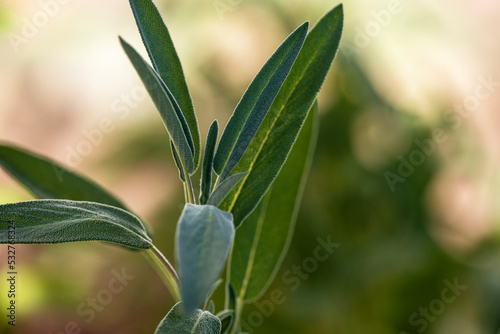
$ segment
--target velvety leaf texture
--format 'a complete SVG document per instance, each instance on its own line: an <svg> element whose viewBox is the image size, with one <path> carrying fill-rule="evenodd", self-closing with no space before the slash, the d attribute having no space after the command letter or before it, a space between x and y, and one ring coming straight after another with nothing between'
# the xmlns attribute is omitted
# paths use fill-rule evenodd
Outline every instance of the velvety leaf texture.
<svg viewBox="0 0 500 334"><path fill-rule="evenodd" d="M8 204L0 205L0 243L8 243L8 228L12 221L15 226L15 244L28 244L47 243L51 244L81 241L105 241L135 249L151 249L152 244L141 221L130 213L122 209L98 203L66 200L34 200Z"/></svg>
<svg viewBox="0 0 500 334"><path fill-rule="evenodd" d="M185 127L183 127L183 115L178 112L178 107L176 101L171 98L171 94L166 86L157 74L134 49L126 42L120 38L121 43L123 48L140 77L157 108L160 113L181 162L186 173L193 173L195 168L192 148L188 141L189 133L185 133Z"/></svg>
<svg viewBox="0 0 500 334"><path fill-rule="evenodd" d="M200 138L197 121L192 101L181 64L168 30L157 8L151 0L130 0L130 4L134 14L135 19L143 41L154 68L168 88L177 102L186 120L192 138L192 142L194 150L194 163L197 167L200 156Z"/></svg>
<svg viewBox="0 0 500 334"><path fill-rule="evenodd" d="M304 42L309 24L306 22L294 31L280 46L261 69L250 85L236 108L225 129L220 142L214 161L214 171L224 180L230 173L239 161L245 152L252 139L255 135L287 76Z"/></svg>
<svg viewBox="0 0 500 334"><path fill-rule="evenodd" d="M175 251L181 284L181 294L184 307L189 312L202 306L212 286L220 276L226 262L232 243L234 235L234 227L231 214L220 210L214 206L208 205L197 205L187 203L178 223L176 238L176 244Z"/></svg>
<svg viewBox="0 0 500 334"><path fill-rule="evenodd" d="M342 5L339 5L324 16L309 33L299 55L279 93L256 134L245 153L233 172L250 171L240 184L235 187L220 206L220 209L233 213L236 227L254 210L276 177L284 163L295 141L305 119L326 77L339 45L342 31L343 19Z"/></svg>
<svg viewBox="0 0 500 334"><path fill-rule="evenodd" d="M285 164L271 187L257 208L236 231L234 244L230 262L229 279L235 288L240 302L255 300L265 291L277 272L287 251L293 234L296 218L300 204L305 183L310 166L317 136L317 107L310 113Z"/></svg>
<svg viewBox="0 0 500 334"><path fill-rule="evenodd" d="M197 309L187 315L183 309L182 303L177 303L161 322L155 332L155 334L219 334L221 330L221 323L219 319L210 312Z"/></svg>

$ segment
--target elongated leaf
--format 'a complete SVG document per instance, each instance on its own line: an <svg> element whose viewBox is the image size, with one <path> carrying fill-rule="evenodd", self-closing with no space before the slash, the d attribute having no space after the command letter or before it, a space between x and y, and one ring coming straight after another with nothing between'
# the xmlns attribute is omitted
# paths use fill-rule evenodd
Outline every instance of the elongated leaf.
<svg viewBox="0 0 500 334"><path fill-rule="evenodd" d="M192 101L179 58L176 51L167 28L163 21L157 8L151 0L130 0L130 4L143 41L154 68L168 88L179 105L185 118L191 134L194 151L194 165L198 166L200 155L200 138L197 120Z"/></svg>
<svg viewBox="0 0 500 334"><path fill-rule="evenodd" d="M155 334L219 334L221 330L221 323L219 319L211 313L207 311L203 311L198 309L193 311L192 313L186 314L183 310L182 303L177 303L161 322L155 332Z"/></svg>
<svg viewBox="0 0 500 334"><path fill-rule="evenodd" d="M324 16L310 32L307 37L303 47L292 69L257 133L239 163L235 168L233 172L249 171L249 173L239 185L235 187L220 206L222 210L233 213L236 227L254 210L276 177L284 163L307 115L326 77L339 45L342 30L343 20L342 6L339 5Z"/></svg>
<svg viewBox="0 0 500 334"><path fill-rule="evenodd" d="M250 85L236 108L225 129L218 147L214 162L214 171L224 180L230 173L240 160L251 141L255 135L294 63L304 42L309 24L306 22L295 30L280 46L261 69Z"/></svg>
<svg viewBox="0 0 500 334"><path fill-rule="evenodd" d="M120 38L121 45L135 68L152 99L159 111L172 141L181 161L186 173L193 173L195 168L193 152L188 140L189 134L185 132L185 127L183 127L184 120L182 114L178 112L177 102L171 98L171 94L166 86L158 75L144 59L126 42Z"/></svg>
<svg viewBox="0 0 500 334"><path fill-rule="evenodd" d="M236 292L232 284L228 279L228 282L226 286L226 298L225 303L226 309L235 310L237 309L237 296Z"/></svg>
<svg viewBox="0 0 500 334"><path fill-rule="evenodd" d="M212 298L213 293L214 293L223 281L222 277L221 279L220 277L211 287L207 294L207 295L206 299L208 303L208 301L211 297ZM206 309L206 307L203 308ZM206 302L205 304L207 304ZM213 311L212 313L214 313Z"/></svg>
<svg viewBox="0 0 500 334"><path fill-rule="evenodd" d="M217 314L217 316L221 321L221 334L225 334L229 333L230 330L234 321L234 310L225 310Z"/></svg>
<svg viewBox="0 0 500 334"><path fill-rule="evenodd" d="M59 164L45 157L40 156L14 146L0 145L0 165L13 177L23 185L36 197L43 199L64 199L78 201L85 201L101 203L120 208L130 212L130 210L119 200L100 186L83 176L75 173L65 168ZM149 225L144 224L149 236L152 237L153 233Z"/></svg>
<svg viewBox="0 0 500 334"><path fill-rule="evenodd" d="M27 188L34 196L44 199L65 199L79 201L91 201L106 204L127 210L123 203L94 182L65 168L50 159L36 155L18 147L4 145L0 145L0 165L12 176Z"/></svg>
<svg viewBox="0 0 500 334"><path fill-rule="evenodd" d="M227 178L221 182L213 192L208 200L207 204L217 206L224 200L229 193L249 172L241 172L232 175Z"/></svg>
<svg viewBox="0 0 500 334"><path fill-rule="evenodd" d="M215 303L214 301L210 299L206 308L207 311L213 314L215 313Z"/></svg>
<svg viewBox="0 0 500 334"><path fill-rule="evenodd" d="M172 156L173 154L174 161L179 171L179 175L180 179L184 182L186 181L185 175L182 167L182 163L180 160L179 156L176 151L175 147L172 141L170 141Z"/></svg>
<svg viewBox="0 0 500 334"><path fill-rule="evenodd" d="M200 204L205 204L209 198L211 189L212 181L212 174L213 160L218 133L218 124L216 119L212 124L209 130L203 162L201 185Z"/></svg>
<svg viewBox="0 0 500 334"><path fill-rule="evenodd" d="M151 239L149 238L141 221L129 212L112 206L91 202L60 200L34 200L8 204L0 205L0 243L8 243L8 226L12 221L15 225L15 243L22 244L53 243L61 243L81 241L105 241L136 249L148 249L152 247Z"/></svg>
<svg viewBox="0 0 500 334"><path fill-rule="evenodd" d="M177 228L175 250L181 284L181 294L185 309L189 312L202 306L212 285L217 281L226 262L234 235L234 228L231 214L210 205L202 205L186 204Z"/></svg>
<svg viewBox="0 0 500 334"><path fill-rule="evenodd" d="M228 279L233 284L238 296L238 302L255 300L265 291L277 272L287 251L292 237L296 219L302 196L303 190L311 162L317 136L317 107L310 113L284 166L270 189L258 207L236 231L235 240L231 257L229 275Z"/></svg>

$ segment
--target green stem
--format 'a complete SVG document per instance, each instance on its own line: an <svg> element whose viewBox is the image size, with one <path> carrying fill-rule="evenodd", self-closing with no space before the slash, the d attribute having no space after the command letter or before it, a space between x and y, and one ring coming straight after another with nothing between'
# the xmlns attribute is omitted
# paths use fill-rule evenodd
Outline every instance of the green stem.
<svg viewBox="0 0 500 334"><path fill-rule="evenodd" d="M194 192L194 190L190 175L188 174L186 178L187 185L187 189L189 194L190 202L194 204L196 204L196 198Z"/></svg>
<svg viewBox="0 0 500 334"><path fill-rule="evenodd" d="M188 188L187 181L184 181L183 183L184 189L184 193L185 203L189 203L190 201L189 191Z"/></svg>
<svg viewBox="0 0 500 334"><path fill-rule="evenodd" d="M238 298L235 313L235 320L230 334L235 334L239 333L239 331L241 316L243 309L244 305L244 301L242 299Z"/></svg>
<svg viewBox="0 0 500 334"><path fill-rule="evenodd" d="M215 190L217 187L219 183L220 179L220 175L217 175L216 181L215 182L212 188L212 190Z"/></svg>
<svg viewBox="0 0 500 334"><path fill-rule="evenodd" d="M179 279L175 270L173 267L163 254L154 246L146 251L150 257L152 261L155 265L155 268L167 287L176 302L181 300L179 288Z"/></svg>

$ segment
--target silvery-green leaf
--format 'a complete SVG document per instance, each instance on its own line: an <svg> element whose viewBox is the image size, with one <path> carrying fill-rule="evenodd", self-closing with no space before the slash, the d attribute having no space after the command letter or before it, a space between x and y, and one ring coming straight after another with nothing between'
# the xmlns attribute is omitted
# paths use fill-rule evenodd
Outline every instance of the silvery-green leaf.
<svg viewBox="0 0 500 334"><path fill-rule="evenodd" d="M183 116L178 110L177 102L171 98L171 94L168 88L159 76L143 58L139 55L135 49L122 39L120 38L121 45L137 72L158 110L163 120L186 174L192 174L195 169L193 151L188 139L189 133L185 132Z"/></svg>
<svg viewBox="0 0 500 334"><path fill-rule="evenodd" d="M154 68L168 88L176 102L177 102L189 128L189 134L188 139L194 150L194 165L198 166L200 155L200 138L197 120L192 101L181 64L168 30L157 8L151 0L130 0L130 4L139 30L143 41Z"/></svg>
<svg viewBox="0 0 500 334"><path fill-rule="evenodd" d="M210 312L197 309L189 313L185 313L182 303L177 303L170 311L161 322L155 332L155 334L220 334L221 328L221 323L219 319Z"/></svg>
<svg viewBox="0 0 500 334"><path fill-rule="evenodd" d="M219 279L226 262L232 243L234 235L234 227L231 213L223 211L211 205L197 205L188 203L185 206L177 227L175 251L178 267L183 305L188 312L202 307L213 284Z"/></svg>
<svg viewBox="0 0 500 334"><path fill-rule="evenodd" d="M22 244L53 243L63 243L81 241L105 241L136 249L148 249L152 247L152 243L141 221L132 214L122 209L98 203L90 202L62 200L34 200L0 205L0 243L9 243L8 236L9 225L12 221L15 226L15 243Z"/></svg>
<svg viewBox="0 0 500 334"><path fill-rule="evenodd" d="M207 204L217 206L224 200L229 193L249 172L241 172L232 175L223 180L214 190L207 202Z"/></svg>

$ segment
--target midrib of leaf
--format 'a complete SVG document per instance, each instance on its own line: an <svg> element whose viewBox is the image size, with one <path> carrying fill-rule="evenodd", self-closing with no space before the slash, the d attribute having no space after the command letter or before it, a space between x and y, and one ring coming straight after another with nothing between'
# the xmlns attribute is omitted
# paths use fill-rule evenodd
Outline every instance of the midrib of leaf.
<svg viewBox="0 0 500 334"><path fill-rule="evenodd" d="M228 209L229 212L231 212L245 184L250 173L253 169L255 163L263 148L268 139L271 132L274 126L281 115L290 98L297 89L297 83L301 81L310 65L318 52L319 48L315 48L313 55L310 59L302 73L299 77L295 82L293 86L294 87L292 91L283 103L280 109L268 130L265 135L264 139L258 149L254 159L252 160L248 169L249 173L245 176L243 180L240 184L236 193L232 200L231 204ZM322 45L326 43L323 41Z"/></svg>
<svg viewBox="0 0 500 334"><path fill-rule="evenodd" d="M190 330L190 334L196 334L197 327L202 318L202 317L204 313L205 312L202 312L196 321L191 331Z"/></svg>
<svg viewBox="0 0 500 334"><path fill-rule="evenodd" d="M264 218L262 215L259 219L256 230L254 239L252 245L251 251L249 257L248 264L246 268L245 275L238 299L237 307L241 310L236 314L240 315L247 289L252 273L253 266L254 264L258 246L262 232L262 228L264 224ZM263 204L263 211L266 212L269 201L267 199Z"/></svg>
<svg viewBox="0 0 500 334"><path fill-rule="evenodd" d="M207 240L207 236L209 235L210 230L211 229L206 227L205 225L204 234L203 241L204 239L203 246L202 245L201 249L205 249L209 248L207 247L210 243L211 240L210 239L207 244ZM207 221L212 218L213 218L214 215L213 212L209 212L211 213L210 217L207 217ZM198 261L198 268L202 262L200 258L200 261Z"/></svg>
<svg viewBox="0 0 500 334"><path fill-rule="evenodd" d="M146 239L140 234L136 231L131 230L130 228L125 226L106 219L100 218L101 221L105 223L116 226L131 233L131 234L139 236L141 239L151 244L151 240ZM97 219L86 217L78 219L68 219L63 222L67 223L66 222L70 223L74 222L75 223L89 221L94 221ZM22 227L18 229L22 230L32 228L32 226L27 226L29 227ZM57 223L50 222L42 225L53 224L61 224L61 222ZM54 210L48 210L44 209L42 210L38 210L42 212L44 211L49 212ZM92 212L92 211L84 209L83 211L85 211ZM37 216L33 216L31 217L37 218Z"/></svg>
<svg viewBox="0 0 500 334"><path fill-rule="evenodd" d="M255 100L255 103L253 103L252 108L250 112L246 118L243 126L239 132L235 142L233 144L227 158L224 163L224 167L221 172L221 176L223 174L226 167L227 163L230 159L233 152L234 148L238 142L241 134L245 128L246 125L248 120L252 114L256 105L260 98L266 90L264 88ZM272 76L271 74L271 79L273 79L274 75L277 73L284 61L287 57L284 57L279 63L279 65L275 71L274 70ZM289 54L294 51L293 50L287 53ZM270 80L267 80L266 84L268 84ZM244 183L246 179L246 177L243 182ZM277 95L278 94L276 94L275 99ZM295 44L297 43L296 41ZM273 124L274 126L274 121Z"/></svg>
<svg viewBox="0 0 500 334"><path fill-rule="evenodd" d="M110 224L113 225L120 227L134 234L138 234L141 238L145 239L135 231L132 230L124 225L121 225L112 221L108 221L109 217L104 215L100 214L101 220ZM71 222L75 221L76 222L77 220L82 221L92 220L94 218L85 217L84 218L78 219L69 219L65 221ZM126 212L129 214L135 218L139 221L144 229L144 225L141 220L130 212ZM81 211L86 212L87 212L92 215L94 212L91 210L85 208L81 208ZM52 212L55 210L41 209L37 209L41 212ZM73 207L66 205L61 205L62 208L73 208ZM114 208L117 209L122 209L120 208ZM36 216L32 216L35 217L36 219Z"/></svg>

